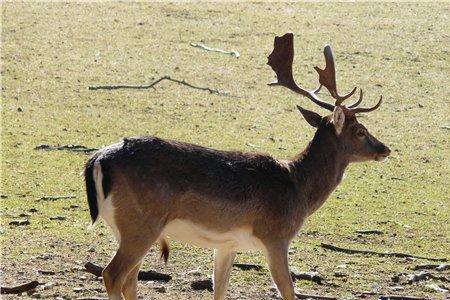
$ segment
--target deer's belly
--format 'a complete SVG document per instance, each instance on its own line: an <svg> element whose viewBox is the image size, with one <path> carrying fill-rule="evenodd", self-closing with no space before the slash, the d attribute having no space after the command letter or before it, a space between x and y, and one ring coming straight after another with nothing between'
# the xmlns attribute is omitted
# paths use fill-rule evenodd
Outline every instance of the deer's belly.
<svg viewBox="0 0 450 300"><path fill-rule="evenodd" d="M175 219L167 224L161 235L163 238L167 236L172 239L185 243L205 248L226 249L233 251L244 250L263 250L264 248L261 240L254 236L250 228L235 228L226 232L219 232L206 228L187 220L181 219Z"/></svg>

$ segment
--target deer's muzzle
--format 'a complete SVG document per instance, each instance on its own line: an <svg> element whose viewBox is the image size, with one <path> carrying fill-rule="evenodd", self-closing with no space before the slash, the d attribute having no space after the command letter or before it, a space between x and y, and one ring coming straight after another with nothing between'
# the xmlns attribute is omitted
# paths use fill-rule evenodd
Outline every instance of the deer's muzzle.
<svg viewBox="0 0 450 300"><path fill-rule="evenodd" d="M377 153L375 157L375 160L378 161L385 161L388 157L390 155L391 151L388 147L383 144L379 143L381 144L377 147Z"/></svg>

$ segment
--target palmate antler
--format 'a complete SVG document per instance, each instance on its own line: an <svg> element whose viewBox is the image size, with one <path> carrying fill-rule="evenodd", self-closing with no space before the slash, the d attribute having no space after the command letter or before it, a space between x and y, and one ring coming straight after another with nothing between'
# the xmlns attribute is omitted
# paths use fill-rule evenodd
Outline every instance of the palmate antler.
<svg viewBox="0 0 450 300"><path fill-rule="evenodd" d="M294 54L293 33L287 33L281 37L275 37L274 42L274 47L273 51L268 57L268 65L270 65L277 75L277 82L269 83L270 86L277 85L283 86L295 92L305 96L318 105L328 110L333 111L336 105L344 107L347 115L353 115L362 112L369 112L378 108L382 101L382 96L377 104L373 107L368 108L364 107L357 107L362 101L363 93L360 89L360 98L354 103L347 106L342 106L342 102L352 96L356 91L356 87L350 92L344 96L340 96L337 91L336 82L336 75L334 59L331 46L325 45L324 52L326 66L323 70L318 67L315 68L319 75L319 87L313 91L306 90L298 86L295 82L292 72L292 66ZM322 86L325 86L336 101L334 105L323 101L318 98L317 94L320 90Z"/></svg>

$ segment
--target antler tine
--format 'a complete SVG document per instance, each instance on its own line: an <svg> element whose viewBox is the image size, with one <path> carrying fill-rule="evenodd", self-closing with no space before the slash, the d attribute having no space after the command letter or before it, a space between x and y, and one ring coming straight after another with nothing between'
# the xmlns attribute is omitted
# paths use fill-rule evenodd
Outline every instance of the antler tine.
<svg viewBox="0 0 450 300"><path fill-rule="evenodd" d="M363 107L357 108L359 107L349 109L349 113L351 113L353 115L357 113L370 112L375 110L381 105L383 98L384 97L380 96L380 100L378 102L375 106L369 108Z"/></svg>
<svg viewBox="0 0 450 300"><path fill-rule="evenodd" d="M322 87L322 84L320 84L318 88L316 90L315 89L313 93L316 94L318 94L320 91Z"/></svg>
<svg viewBox="0 0 450 300"><path fill-rule="evenodd" d="M327 44L324 48L324 53L326 64L325 68L323 70L316 66L315 69L319 75L319 80L320 84L326 87L330 93L333 98L336 99L335 106L341 105L343 101L350 97L355 93L357 89L356 87L350 92L344 96L340 96L337 91L336 82L336 75L334 59L331 46Z"/></svg>
<svg viewBox="0 0 450 300"><path fill-rule="evenodd" d="M362 101L363 97L363 92L361 88L360 91L360 95L358 100L354 103L346 107L349 108L354 108L358 106Z"/></svg>
<svg viewBox="0 0 450 300"><path fill-rule="evenodd" d="M281 37L275 37L274 42L274 48L272 52L268 57L268 63L277 75L277 82L269 83L270 86L277 85L283 86L297 93L307 97L316 104L328 110L333 111L334 105L325 102L319 99L315 94L316 93L300 88L295 82L292 72L292 66L294 54L293 35L292 33L287 33Z"/></svg>

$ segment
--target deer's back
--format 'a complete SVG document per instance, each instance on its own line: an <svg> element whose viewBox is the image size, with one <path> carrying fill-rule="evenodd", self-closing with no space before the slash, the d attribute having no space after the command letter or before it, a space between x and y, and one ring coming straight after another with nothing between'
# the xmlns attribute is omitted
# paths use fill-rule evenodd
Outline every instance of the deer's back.
<svg viewBox="0 0 450 300"><path fill-rule="evenodd" d="M105 174L110 177L104 181L109 185L105 187L106 192L120 177L125 178L131 184L136 183L142 188L153 189L159 187L169 188L175 192L197 192L215 196L219 195L233 201L244 201L253 197L273 199L277 195L293 192L294 186L288 167L271 156L259 153L246 153L235 151L221 151L196 145L175 141L166 140L149 136L151 137L130 138L101 150L98 156Z"/></svg>

